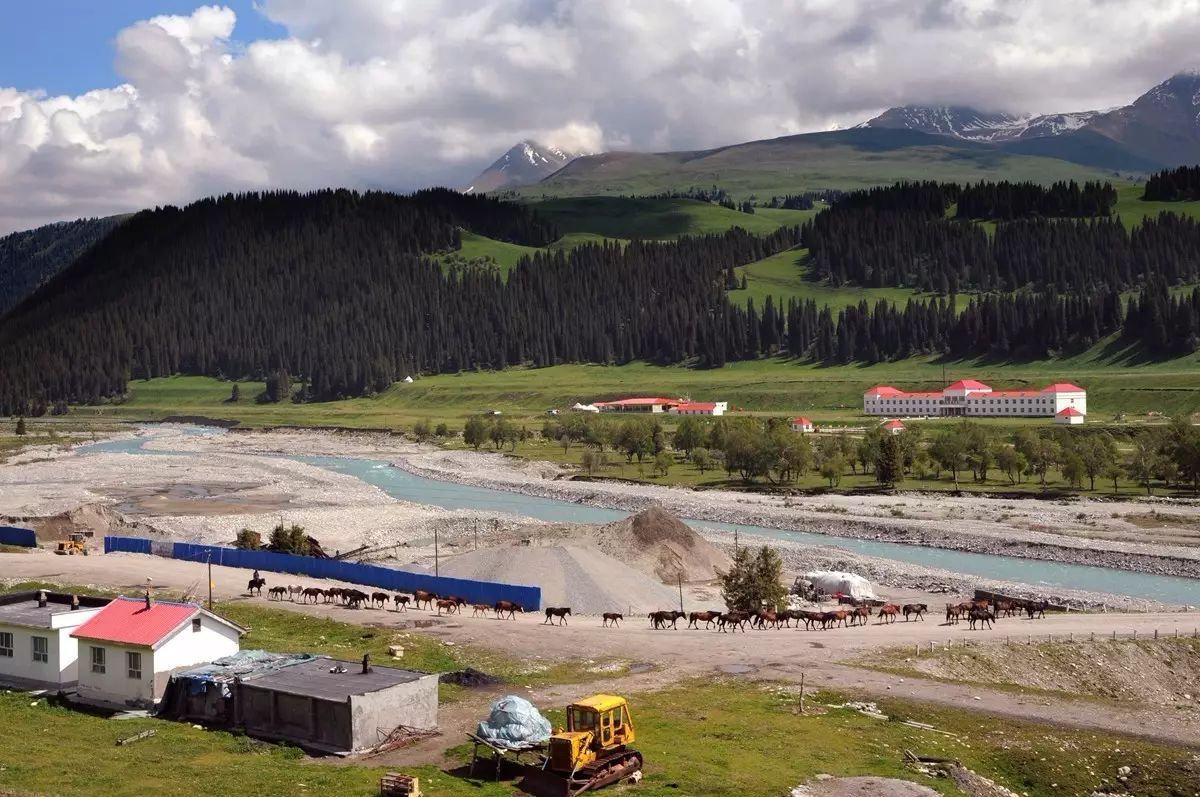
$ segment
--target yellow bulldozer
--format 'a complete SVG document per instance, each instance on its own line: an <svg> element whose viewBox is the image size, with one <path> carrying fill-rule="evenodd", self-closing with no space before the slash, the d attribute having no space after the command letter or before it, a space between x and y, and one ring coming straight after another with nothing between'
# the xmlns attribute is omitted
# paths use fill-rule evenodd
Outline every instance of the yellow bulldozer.
<svg viewBox="0 0 1200 797"><path fill-rule="evenodd" d="M550 737L547 753L540 768L529 773L522 784L527 791L547 797L570 797L635 776L642 771L643 759L642 754L628 746L635 741L635 731L626 700L622 697L600 694L571 704L566 709L566 727Z"/></svg>
<svg viewBox="0 0 1200 797"><path fill-rule="evenodd" d="M80 532L72 532L67 540L58 542L54 553L61 555L88 555L88 550L86 544L86 536Z"/></svg>

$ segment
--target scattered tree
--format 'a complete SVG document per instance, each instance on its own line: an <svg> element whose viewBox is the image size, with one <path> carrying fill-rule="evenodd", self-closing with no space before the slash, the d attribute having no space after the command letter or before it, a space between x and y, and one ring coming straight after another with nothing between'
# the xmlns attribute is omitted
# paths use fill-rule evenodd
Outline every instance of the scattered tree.
<svg viewBox="0 0 1200 797"><path fill-rule="evenodd" d="M718 574L725 603L730 609L753 612L765 607L783 605L787 593L782 581L782 561L778 553L768 546L764 546L756 552L748 547L741 547L736 550L729 571Z"/></svg>

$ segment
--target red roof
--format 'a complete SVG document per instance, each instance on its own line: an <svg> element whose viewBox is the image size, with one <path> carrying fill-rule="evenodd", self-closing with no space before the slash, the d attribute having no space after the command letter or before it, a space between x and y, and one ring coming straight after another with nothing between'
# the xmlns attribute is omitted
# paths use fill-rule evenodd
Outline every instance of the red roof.
<svg viewBox="0 0 1200 797"><path fill-rule="evenodd" d="M1056 413L1058 416L1069 417L1084 417L1084 413L1077 410L1073 407L1068 407Z"/></svg>
<svg viewBox="0 0 1200 797"><path fill-rule="evenodd" d="M1075 392L1087 392L1082 388L1070 383L1055 383L1044 388L1041 392L1046 393Z"/></svg>
<svg viewBox="0 0 1200 797"><path fill-rule="evenodd" d="M681 403L673 405L673 408L678 411L713 411L716 407L716 403Z"/></svg>
<svg viewBox="0 0 1200 797"><path fill-rule="evenodd" d="M888 385L881 385L870 388L864 395L889 396L901 395L904 393L896 388Z"/></svg>
<svg viewBox="0 0 1200 797"><path fill-rule="evenodd" d="M1041 395L1041 391L1033 390L1017 390L1013 391L994 391L987 395L993 397L1036 397Z"/></svg>
<svg viewBox="0 0 1200 797"><path fill-rule="evenodd" d="M74 631L71 637L155 648L182 625L204 611L198 604L154 600L147 609L145 599L119 597ZM226 623L232 625L221 618L217 618Z"/></svg>
<svg viewBox="0 0 1200 797"><path fill-rule="evenodd" d="M990 389L988 385L975 380L967 379L960 380L948 386L945 390L986 390Z"/></svg>
<svg viewBox="0 0 1200 797"><path fill-rule="evenodd" d="M676 399L641 397L602 402L595 402L595 406L642 406L665 405L672 405L681 403Z"/></svg>
<svg viewBox="0 0 1200 797"><path fill-rule="evenodd" d="M807 426L814 425L812 421L806 417L800 416L792 420L792 425L798 425Z"/></svg>
<svg viewBox="0 0 1200 797"><path fill-rule="evenodd" d="M905 424L901 421L897 419L895 420L890 420L883 424L883 428L891 430L892 429L905 429Z"/></svg>

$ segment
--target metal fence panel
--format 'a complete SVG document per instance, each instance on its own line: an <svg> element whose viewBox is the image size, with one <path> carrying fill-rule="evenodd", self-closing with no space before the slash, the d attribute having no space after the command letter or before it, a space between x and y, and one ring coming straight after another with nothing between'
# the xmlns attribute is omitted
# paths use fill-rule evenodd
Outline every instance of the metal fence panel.
<svg viewBox="0 0 1200 797"><path fill-rule="evenodd" d="M148 554L152 553L152 547L151 540L143 538L120 537L112 536L106 536L104 539L104 553L122 552Z"/></svg>
<svg viewBox="0 0 1200 797"><path fill-rule="evenodd" d="M27 547L37 547L36 535L33 529L11 526L0 526L0 544Z"/></svg>

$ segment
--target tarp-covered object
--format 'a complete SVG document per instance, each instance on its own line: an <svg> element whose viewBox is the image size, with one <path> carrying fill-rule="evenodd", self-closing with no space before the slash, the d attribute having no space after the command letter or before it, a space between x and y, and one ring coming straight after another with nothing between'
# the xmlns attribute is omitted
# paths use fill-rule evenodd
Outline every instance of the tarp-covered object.
<svg viewBox="0 0 1200 797"><path fill-rule="evenodd" d="M551 734L551 725L530 702L518 696L509 695L493 703L488 719L479 723L476 735L501 748L518 749L547 742Z"/></svg>
<svg viewBox="0 0 1200 797"><path fill-rule="evenodd" d="M827 595L842 594L857 599L874 599L875 595L872 587L868 580L863 577L853 573L834 571L813 571L807 573L802 577L807 581Z"/></svg>

